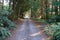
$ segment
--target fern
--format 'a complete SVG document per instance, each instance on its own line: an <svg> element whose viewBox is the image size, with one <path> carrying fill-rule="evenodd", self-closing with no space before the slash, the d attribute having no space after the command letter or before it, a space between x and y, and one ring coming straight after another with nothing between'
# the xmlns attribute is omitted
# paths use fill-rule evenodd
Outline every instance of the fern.
<svg viewBox="0 0 60 40"><path fill-rule="evenodd" d="M0 27L0 40L4 39L9 36L11 35L10 32L10 31L3 27Z"/></svg>
<svg viewBox="0 0 60 40"><path fill-rule="evenodd" d="M52 40L60 40L60 23L56 24L58 25L54 24L53 24L50 26L45 27L44 30L45 31L47 35L52 36Z"/></svg>

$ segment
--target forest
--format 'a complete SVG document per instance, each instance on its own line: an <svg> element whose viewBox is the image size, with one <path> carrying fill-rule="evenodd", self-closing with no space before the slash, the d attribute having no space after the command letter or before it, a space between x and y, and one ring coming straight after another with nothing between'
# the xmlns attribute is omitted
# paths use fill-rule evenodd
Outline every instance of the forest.
<svg viewBox="0 0 60 40"><path fill-rule="evenodd" d="M48 24L48 26L43 27L43 29L46 35L52 38L49 39L52 40L60 40L60 0L0 0L0 40L4 40L8 37L12 35L11 34L10 30L15 29L13 28L17 28L16 24L17 26L16 21L17 20L21 21L21 19L25 20L25 18L24 17L28 15L30 18L28 18L34 21L38 21L36 22ZM17 23L18 23L18 22L17 21Z"/></svg>

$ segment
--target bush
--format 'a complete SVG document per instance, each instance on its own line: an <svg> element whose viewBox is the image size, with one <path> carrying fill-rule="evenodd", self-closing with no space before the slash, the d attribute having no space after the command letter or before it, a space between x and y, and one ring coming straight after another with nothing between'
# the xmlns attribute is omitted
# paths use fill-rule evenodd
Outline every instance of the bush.
<svg viewBox="0 0 60 40"><path fill-rule="evenodd" d="M54 23L57 21L53 18L46 21L49 23L49 24Z"/></svg>
<svg viewBox="0 0 60 40"><path fill-rule="evenodd" d="M0 12L0 40L3 40L7 37L11 35L9 34L11 34L9 30L15 28L16 27L15 23L10 20L11 19L8 19L9 14L10 16L9 12L5 11L1 11L3 12Z"/></svg>
<svg viewBox="0 0 60 40"><path fill-rule="evenodd" d="M6 28L11 29L15 27L15 23L14 23L6 17L0 17L0 26Z"/></svg>
<svg viewBox="0 0 60 40"><path fill-rule="evenodd" d="M0 27L0 40L3 40L7 37L11 35L10 32L10 31L3 27Z"/></svg>
<svg viewBox="0 0 60 40"><path fill-rule="evenodd" d="M53 24L44 28L44 30L47 35L52 37L52 40L60 40L60 25L59 22L56 26L56 24Z"/></svg>

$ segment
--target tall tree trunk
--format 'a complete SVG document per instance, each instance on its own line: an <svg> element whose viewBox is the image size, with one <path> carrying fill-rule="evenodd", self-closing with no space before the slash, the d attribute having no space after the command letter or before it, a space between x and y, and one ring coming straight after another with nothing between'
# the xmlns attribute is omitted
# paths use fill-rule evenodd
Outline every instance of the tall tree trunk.
<svg viewBox="0 0 60 40"><path fill-rule="evenodd" d="M16 14L18 18L19 13L19 9L20 5L19 0L16 6Z"/></svg>
<svg viewBox="0 0 60 40"><path fill-rule="evenodd" d="M13 2L12 9L15 14L16 12L16 0L13 0Z"/></svg>
<svg viewBox="0 0 60 40"><path fill-rule="evenodd" d="M59 6L59 16L60 14L60 4ZM59 0L59 4L60 2L60 0Z"/></svg>
<svg viewBox="0 0 60 40"><path fill-rule="evenodd" d="M52 4L51 15L51 17L54 11L53 10L53 6Z"/></svg>
<svg viewBox="0 0 60 40"><path fill-rule="evenodd" d="M43 0L41 0L41 16L43 13Z"/></svg>
<svg viewBox="0 0 60 40"><path fill-rule="evenodd" d="M2 0L2 11L4 8L4 0Z"/></svg>
<svg viewBox="0 0 60 40"><path fill-rule="evenodd" d="M11 6L11 0L9 0L9 10Z"/></svg>
<svg viewBox="0 0 60 40"><path fill-rule="evenodd" d="M58 15L58 6L55 6L55 15ZM56 0L55 0L55 2L59 2Z"/></svg>
<svg viewBox="0 0 60 40"><path fill-rule="evenodd" d="M48 0L45 0L45 3L46 7L45 5L46 13L46 19L48 19L48 9L47 11L48 7Z"/></svg>

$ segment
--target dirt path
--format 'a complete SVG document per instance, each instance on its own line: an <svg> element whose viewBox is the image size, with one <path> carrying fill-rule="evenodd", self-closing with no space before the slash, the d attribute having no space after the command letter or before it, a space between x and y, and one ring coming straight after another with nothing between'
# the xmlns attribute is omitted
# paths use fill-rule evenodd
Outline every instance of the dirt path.
<svg viewBox="0 0 60 40"><path fill-rule="evenodd" d="M21 24L17 26L17 28L12 31L12 36L9 37L5 40L47 40L47 36L44 34L43 30L40 30L41 28L40 29L37 27L36 23L35 23L32 21L28 19L24 19L26 20ZM40 27L42 27L42 25L40 26L41 25L37 25Z"/></svg>

